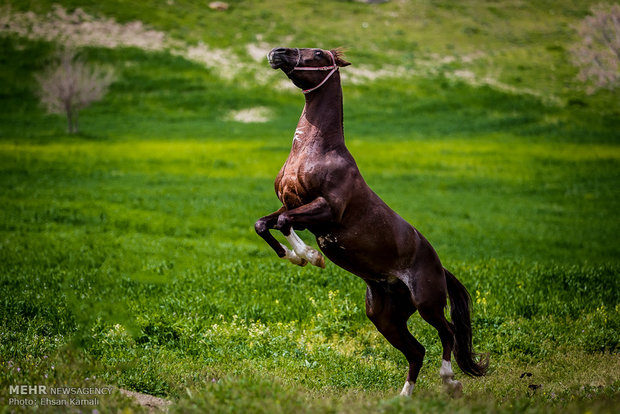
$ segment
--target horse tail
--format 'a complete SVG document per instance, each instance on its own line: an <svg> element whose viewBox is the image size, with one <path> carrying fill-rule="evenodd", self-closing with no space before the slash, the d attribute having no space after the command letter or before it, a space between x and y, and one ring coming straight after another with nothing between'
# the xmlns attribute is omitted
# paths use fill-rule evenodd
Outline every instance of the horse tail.
<svg viewBox="0 0 620 414"><path fill-rule="evenodd" d="M488 355L484 356L473 353L471 321L470 317L471 301L471 297L463 284L452 274L448 270L444 269L446 277L447 287L450 303L450 314L454 330L454 354L457 364L463 372L471 376L483 376L487 371L489 363Z"/></svg>

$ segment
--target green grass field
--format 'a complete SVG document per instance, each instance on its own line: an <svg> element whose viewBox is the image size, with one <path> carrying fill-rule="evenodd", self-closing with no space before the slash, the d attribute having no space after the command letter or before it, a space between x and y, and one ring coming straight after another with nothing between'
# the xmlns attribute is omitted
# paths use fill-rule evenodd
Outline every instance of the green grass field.
<svg viewBox="0 0 620 414"><path fill-rule="evenodd" d="M112 17L121 25L136 19L186 45L204 44L230 54L240 68L205 65L168 50L93 46L81 49L89 61L113 65L118 76L105 98L80 113L81 134L68 136L64 118L46 114L38 102L34 77L54 55L54 43L0 30L0 378L0 408L5 412L32 410L9 402L11 385L117 387L171 399L170 412L455 413L613 413L620 407L620 190L620 101L616 90L586 95L567 52L576 40L575 28L594 2L489 2L393 1L373 6L351 1L308 2L302 1L231 2L228 12L210 11L203 2L177 0L171 2L60 1L70 11L79 6L98 19ZM406 360L379 335L364 313L365 282L329 263L325 269L299 268L279 259L254 232L254 220L280 207L272 183L286 157L303 101L301 93L282 87L283 75L248 54L246 45L347 47L351 68L344 68L345 139L369 185L432 242L445 265L469 288L474 304L474 348L490 353L491 369L486 377L472 380L456 370L465 392L461 399L451 399L442 392L439 375L441 349L436 331L415 314L409 322L412 331L428 352L412 399L396 398L406 375ZM68 412L148 412L115 390L93 407L68 406ZM29 10L44 17L52 3L10 1L3 7L15 16ZM258 107L270 114L266 123L232 121L231 112ZM359 68L370 71L401 70L404 75L364 79ZM37 406L39 412L55 411L55 407Z"/></svg>

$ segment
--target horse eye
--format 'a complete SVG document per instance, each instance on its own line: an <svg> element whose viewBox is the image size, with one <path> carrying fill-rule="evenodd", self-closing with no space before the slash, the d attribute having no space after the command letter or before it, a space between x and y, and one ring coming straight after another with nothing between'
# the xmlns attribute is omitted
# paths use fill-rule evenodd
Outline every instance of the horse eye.
<svg viewBox="0 0 620 414"><path fill-rule="evenodd" d="M321 52L323 51L318 50L320 51L315 51L315 56L320 57L321 57L323 53Z"/></svg>

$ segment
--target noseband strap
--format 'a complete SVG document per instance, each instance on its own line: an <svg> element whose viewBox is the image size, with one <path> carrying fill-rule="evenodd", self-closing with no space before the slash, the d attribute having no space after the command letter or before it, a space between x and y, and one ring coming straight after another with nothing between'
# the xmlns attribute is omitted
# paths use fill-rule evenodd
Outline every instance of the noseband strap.
<svg viewBox="0 0 620 414"><path fill-rule="evenodd" d="M288 75L297 70L304 71L330 71L326 76L319 84L312 88L303 90L301 91L305 94L309 93L321 87L338 69L335 59L333 55L330 51L326 51L329 55L331 59L332 65L328 66L314 67L300 67L301 55L299 49L295 49L297 50L297 61L295 66L290 71L286 73Z"/></svg>

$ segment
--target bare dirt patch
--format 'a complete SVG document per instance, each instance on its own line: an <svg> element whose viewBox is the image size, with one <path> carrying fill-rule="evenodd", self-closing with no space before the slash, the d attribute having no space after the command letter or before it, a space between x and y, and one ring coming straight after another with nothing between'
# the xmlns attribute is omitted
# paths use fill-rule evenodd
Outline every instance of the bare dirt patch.
<svg viewBox="0 0 620 414"><path fill-rule="evenodd" d="M240 110L232 111L228 114L227 119L238 122L247 123L263 123L269 121L272 117L272 112L269 108L265 107L254 107Z"/></svg>
<svg viewBox="0 0 620 414"><path fill-rule="evenodd" d="M168 406L173 402L168 400L147 394L121 389L118 390L123 394L133 399L140 405L148 408L150 412L167 411Z"/></svg>
<svg viewBox="0 0 620 414"><path fill-rule="evenodd" d="M167 33L150 28L139 21L134 21L122 24L111 18L101 17L90 15L80 8L76 8L73 12L69 12L60 5L54 5L49 13L42 16L31 11L25 12L13 12L10 6L0 7L0 32L9 33L32 40L44 40L72 47L94 46L107 48L134 47L149 51L158 51L169 50L172 54L179 55L189 60L200 63L214 70L224 78L232 78L241 66L236 55L231 50L213 48L202 43L191 45L171 37Z"/></svg>

